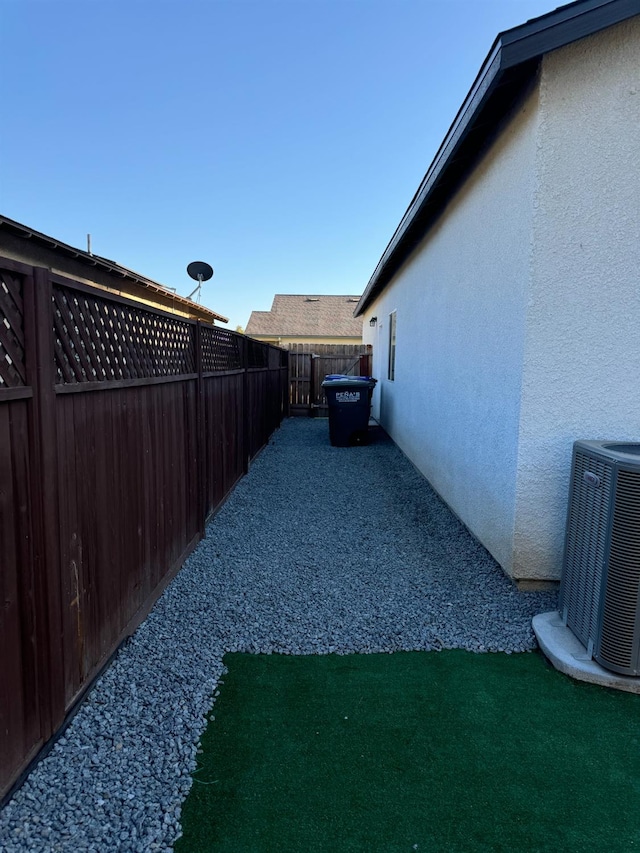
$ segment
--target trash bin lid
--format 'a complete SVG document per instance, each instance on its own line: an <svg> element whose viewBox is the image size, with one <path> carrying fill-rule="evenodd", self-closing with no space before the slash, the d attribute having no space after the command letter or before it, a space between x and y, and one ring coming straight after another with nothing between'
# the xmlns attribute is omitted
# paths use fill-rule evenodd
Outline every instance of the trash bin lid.
<svg viewBox="0 0 640 853"><path fill-rule="evenodd" d="M322 387L368 387L373 388L378 381L370 377L358 376L327 375L322 383Z"/></svg>
<svg viewBox="0 0 640 853"><path fill-rule="evenodd" d="M373 377L367 376L359 376L339 374L330 374L325 376L325 381L347 380L350 381L371 381L378 382Z"/></svg>

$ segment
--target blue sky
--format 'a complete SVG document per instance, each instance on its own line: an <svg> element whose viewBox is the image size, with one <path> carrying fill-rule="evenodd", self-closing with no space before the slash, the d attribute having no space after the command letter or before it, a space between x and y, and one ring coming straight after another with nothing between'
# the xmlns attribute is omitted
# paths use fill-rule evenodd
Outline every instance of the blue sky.
<svg viewBox="0 0 640 853"><path fill-rule="evenodd" d="M203 287L202 303L230 318L229 328L246 325L251 310L269 310L274 293L361 294L498 33L557 7L552 0L165 0L0 0L4 68L0 90L4 121L0 144L0 213L72 245L86 249L86 234L92 233L92 250L188 295L193 287L185 268L191 260L205 260L215 268L214 278Z"/></svg>

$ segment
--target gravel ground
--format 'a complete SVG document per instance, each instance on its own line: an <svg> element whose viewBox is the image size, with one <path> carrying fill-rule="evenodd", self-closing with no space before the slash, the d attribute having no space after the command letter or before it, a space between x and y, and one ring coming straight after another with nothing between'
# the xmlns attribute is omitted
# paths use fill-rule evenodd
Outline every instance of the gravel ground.
<svg viewBox="0 0 640 853"><path fill-rule="evenodd" d="M485 550L470 535L391 442L380 434L369 447L342 449L329 446L327 421L301 419L286 421L209 526L207 535L141 626L96 685L66 731L0 815L0 851L130 851L169 850L180 833L180 810L196 766L197 742L210 714L226 651L297 654L361 653L452 648L511 653L535 648L530 617L555 607L556 593L518 593Z"/></svg>

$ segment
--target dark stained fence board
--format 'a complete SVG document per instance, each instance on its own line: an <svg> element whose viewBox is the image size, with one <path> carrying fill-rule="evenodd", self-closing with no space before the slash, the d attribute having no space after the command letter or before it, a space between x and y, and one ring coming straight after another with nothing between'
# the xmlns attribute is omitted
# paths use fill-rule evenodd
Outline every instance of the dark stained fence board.
<svg viewBox="0 0 640 853"><path fill-rule="evenodd" d="M207 514L214 512L244 473L242 427L244 413L243 396L244 377L242 373L230 376L212 377L205 380L205 430L206 462L208 487L207 496Z"/></svg>
<svg viewBox="0 0 640 853"><path fill-rule="evenodd" d="M0 344L0 468L0 586L5 604L0 629L0 795L5 796L27 765L75 707L124 637L135 629L202 536L206 518L218 508L282 420L288 404L288 356L281 350L224 329L182 319L49 272L0 259L0 308L3 330Z"/></svg>
<svg viewBox="0 0 640 853"><path fill-rule="evenodd" d="M82 568L80 541L77 522L78 514L76 489L62 488L59 497L60 560L60 585L62 600L62 609L65 628L63 632L63 651L65 707L69 704L69 697L75 695L80 680L78 646L82 636L81 615L84 611L83 592L80 573ZM76 483L78 478L76 466L76 449L75 445L73 401L71 397L57 401L57 422L58 456L65 468L65 477L67 482ZM73 630L69 630L69 623L75 626Z"/></svg>
<svg viewBox="0 0 640 853"><path fill-rule="evenodd" d="M46 285L42 291L34 288L33 270L15 262L1 261L0 278L5 278L5 267L13 273L13 298L17 286L20 290L20 301L13 300L20 308L24 347L24 363L21 375L30 387L31 395L21 401L11 400L0 390L0 588L3 592L0 618L0 794L17 778L53 731L58 721L54 708L56 696L60 695L60 657L57 643L56 594L51 595L50 571L55 560L55 535L51 536L53 525L43 518L42 509L46 495L51 497L53 484L42 476L49 449L43 441L41 426L50 410L42 390L52 376L50 355L45 359L47 333L37 322L37 312L49 314ZM51 546L53 550L53 560L48 550Z"/></svg>
<svg viewBox="0 0 640 853"><path fill-rule="evenodd" d="M0 764L3 774L17 774L31 755L43 742L38 686L38 662L34 645L29 640L35 633L36 613L33 593L34 589L32 543L33 538L29 508L29 452L27 444L27 402L0 403L0 604L2 608L0 619Z"/></svg>
<svg viewBox="0 0 640 853"><path fill-rule="evenodd" d="M310 392L311 372L311 353L305 353L291 350L289 354L290 376L290 406L292 415L302 414L307 416L310 412L311 406Z"/></svg>
<svg viewBox="0 0 640 853"><path fill-rule="evenodd" d="M61 436L59 473L62 516L61 531L64 574L66 657L68 661L66 701L72 703L89 675L112 653L115 639L160 583L168 565L173 565L199 530L197 506L196 405L196 381L124 389L96 394L63 396L58 399L58 431Z"/></svg>
<svg viewBox="0 0 640 853"><path fill-rule="evenodd" d="M32 276L25 277L25 328L28 332L27 363L30 384L34 390L30 412L30 440L33 451L33 472L31 492L31 505L35 535L35 593L39 630L36 643L39 660L40 688L44 725L44 733L47 738L60 727L64 718L64 668L62 644L62 607L60 591L58 492L57 469L56 399L53 390L54 370L52 317L52 288L49 270L35 268Z"/></svg>

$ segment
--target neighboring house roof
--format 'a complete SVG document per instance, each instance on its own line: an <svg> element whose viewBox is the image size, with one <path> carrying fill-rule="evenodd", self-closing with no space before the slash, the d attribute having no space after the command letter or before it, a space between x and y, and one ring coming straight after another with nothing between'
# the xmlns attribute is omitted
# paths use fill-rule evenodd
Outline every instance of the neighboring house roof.
<svg viewBox="0 0 640 853"><path fill-rule="evenodd" d="M75 248L6 217L0 215L0 252L34 266L45 265L45 261L59 258L60 263L50 267L56 272L89 281L97 286L102 286L126 296L143 300L165 310L210 323L215 321L228 322L227 318L185 297L179 295L169 288L106 258ZM100 280L95 280L97 271L100 275Z"/></svg>
<svg viewBox="0 0 640 853"><path fill-rule="evenodd" d="M497 132L501 122L511 109L519 96L536 77L541 59L544 54L640 14L640 0L579 0L498 35L479 73L415 195L384 252L356 308L356 316L361 315L378 294L382 292L424 236Z"/></svg>
<svg viewBox="0 0 640 853"><path fill-rule="evenodd" d="M276 294L270 311L252 311L245 333L250 336L295 337L339 337L362 338L362 323L352 316L360 296L308 295L294 295Z"/></svg>

